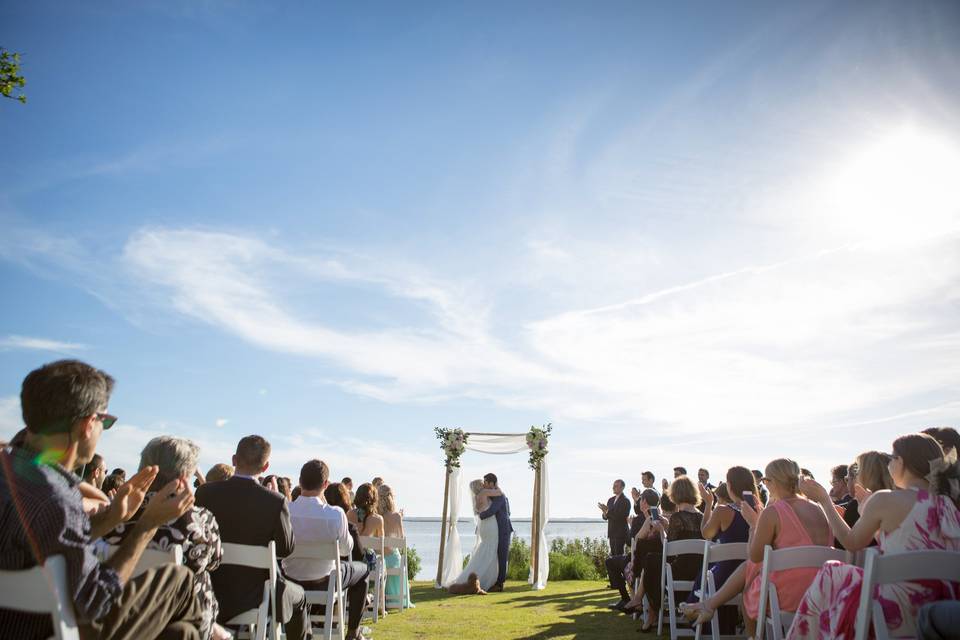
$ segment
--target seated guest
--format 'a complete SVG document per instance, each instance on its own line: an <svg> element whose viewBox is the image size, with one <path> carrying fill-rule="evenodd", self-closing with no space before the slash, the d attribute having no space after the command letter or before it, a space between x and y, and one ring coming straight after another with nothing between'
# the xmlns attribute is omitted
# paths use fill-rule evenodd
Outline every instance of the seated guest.
<svg viewBox="0 0 960 640"><path fill-rule="evenodd" d="M358 488L353 502L354 508L347 513L347 520L357 526L360 536L377 537L384 537L384 519L377 513L378 489L371 483L364 483Z"/></svg>
<svg viewBox="0 0 960 640"><path fill-rule="evenodd" d="M819 505L801 496L799 492L800 469L796 462L788 459L777 459L767 465L763 481L767 486L771 499L770 506L758 513L750 503L755 498L730 495L737 502L743 516L752 529L749 545L749 559L736 570L716 593L704 603L696 603L686 608L688 615L696 614L699 622L706 622L712 618L716 608L742 592L747 634L752 637L755 633L758 613L762 564L765 546L770 545L775 549L810 545L829 546L832 541L829 525ZM782 611L792 612L797 610L804 593L816 575L816 569L796 568L772 573L770 578L777 586Z"/></svg>
<svg viewBox="0 0 960 640"><path fill-rule="evenodd" d="M394 494L391 488L386 485L381 485L379 492L378 511L383 519L385 536L390 537L405 538L402 515L397 509ZM408 579L406 575L399 576L394 575L386 577L385 594L389 596L401 596L405 602L404 607L413 607L410 598ZM396 569L401 567L402 561L400 549L385 547L384 552L384 561L386 569Z"/></svg>
<svg viewBox="0 0 960 640"><path fill-rule="evenodd" d="M116 468L109 474L116 476L120 478L121 484L126 481L126 471L121 468Z"/></svg>
<svg viewBox="0 0 960 640"><path fill-rule="evenodd" d="M685 476L680 476L673 481L668 489L668 496L676 507L676 511L670 516L666 529L666 542L690 539L703 539L700 532L703 515L697 508L701 501L699 492L691 480ZM661 605L660 594L662 551L647 553L643 560L641 586L627 607L632 608L639 607L645 594L651 608L647 616L648 624L641 629L644 633L651 628L654 620L653 612L658 611ZM685 555L668 558L675 580L694 580L701 567L701 555ZM659 532L664 530L662 520L655 521L651 518L652 526Z"/></svg>
<svg viewBox="0 0 960 640"><path fill-rule="evenodd" d="M352 501L346 488L342 483L333 483L328 485L323 494L328 505L333 506L338 506L348 514L352 508ZM353 543L351 554L351 559L355 561L365 562L363 548L359 538L359 532L355 524L350 522L348 518L348 530Z"/></svg>
<svg viewBox="0 0 960 640"><path fill-rule="evenodd" d="M216 570L220 563L222 553L218 526L213 514L205 508L194 506L179 518L159 526L147 548L166 550L178 544L183 548L183 561L195 574L194 593L203 611L203 617L199 630L202 638L224 638L230 636L216 623L218 606L211 582L210 572ZM145 508L160 489L173 480L191 477L196 469L199 449L192 441L171 436L158 436L147 443L141 454L140 470L154 466L158 468L158 472L144 499L144 506L126 523L120 525L103 537L111 545L119 545L135 530L135 526Z"/></svg>
<svg viewBox="0 0 960 640"><path fill-rule="evenodd" d="M161 524L180 517L191 508L194 499L185 482L177 478L162 488L161 497L150 501L115 554L102 563L97 560L92 542L135 514L157 473L157 467L147 467L118 489L118 499L91 518L84 512L78 487L81 480L69 470L91 460L103 431L110 428L118 419L106 413L114 381L108 374L77 360L61 360L32 371L23 381L21 393L22 415L27 428L21 439L0 453L0 520L3 524L0 540L0 570L17 571L28 569L52 556L62 556L66 565L67 592L83 638L120 638L195 637L203 615L193 592L194 575L187 567L168 564L131 578L138 560ZM50 615L0 609L0 636L14 638L47 638L53 635Z"/></svg>
<svg viewBox="0 0 960 640"><path fill-rule="evenodd" d="M859 504L863 505L873 492L884 490L891 490L895 488L895 484L889 470L889 465L891 458L889 454L876 451L869 451L860 454L853 465L857 470L854 491L855 497Z"/></svg>
<svg viewBox="0 0 960 640"><path fill-rule="evenodd" d="M750 470L741 466L734 466L727 471L726 482L722 482L716 489L717 507L710 506L710 493L703 484L699 488L705 504L701 533L703 537L721 544L748 542L750 528L740 512L739 506L733 501L732 496L748 494L754 497L754 504L759 504L759 496ZM719 589L734 571L743 563L739 560L729 560L711 564L709 569L713 576L714 586ZM719 613L720 634L731 635L735 633L738 612L732 607L722 607ZM687 598L688 603L699 602L700 576L695 581L694 589Z"/></svg>
<svg viewBox="0 0 960 640"><path fill-rule="evenodd" d="M294 537L286 498L278 493L260 485L257 479L269 467L270 445L262 436L252 435L240 439L232 461L236 471L229 480L204 484L196 490L196 504L210 510L216 518L223 542L266 547L270 541L275 541L277 558L287 557L294 550ZM263 596L263 586L269 575L267 570L228 564L223 564L212 576L213 587L220 607L218 620L222 625L239 614L259 606ZM276 597L278 615L289 639L305 639L310 633L307 607L302 587L279 576Z"/></svg>
<svg viewBox="0 0 960 640"><path fill-rule="evenodd" d="M341 555L349 555L355 543L349 535L347 518L341 507L326 504L323 493L328 487L329 470L326 464L319 460L311 460L303 465L300 475L301 496L289 507L296 537L301 542L326 542L339 541ZM363 562L343 561L341 565L341 580L347 589L348 609L347 638L361 640L360 623L366 605L368 568ZM326 590L331 572L335 570L335 562L316 560L298 556L295 549L293 553L283 561L283 569L286 576L302 585L305 590Z"/></svg>
<svg viewBox="0 0 960 640"><path fill-rule="evenodd" d="M372 485L376 488L377 488L384 483L383 479L380 477L374 477L371 482Z"/></svg>
<svg viewBox="0 0 960 640"><path fill-rule="evenodd" d="M644 554L650 550L657 550L661 549L659 537L654 529L649 525L641 537L640 532L648 521L651 507L658 507L660 500L659 493L652 489L647 489L637 495L636 506L639 510L639 514L632 520L630 532L630 540L637 539L636 550L637 555ZM611 587L619 591L620 600L609 607L626 612L630 597L627 588L628 581L632 583L633 572L626 569L632 564L633 555L629 552L608 557L605 562ZM652 538L656 539L656 545L652 547L645 547L646 541ZM637 563L638 571L642 565Z"/></svg>
<svg viewBox="0 0 960 640"><path fill-rule="evenodd" d="M862 550L876 537L883 555L920 550L935 549L960 551L960 470L954 458L946 462L941 447L933 437L919 433L900 437L894 442L890 470L897 489L876 491L865 504L857 524L851 529L832 508L828 492L814 481L803 482L802 489L822 506L835 536L850 551ZM788 634L790 639L853 637L863 575L862 568L833 561L824 564L804 596ZM916 617L921 606L931 602L960 599L960 589L955 582L925 580L882 585L873 597L882 601L885 621L891 637L914 637L916 633Z"/></svg>
<svg viewBox="0 0 960 640"><path fill-rule="evenodd" d="M348 477L344 477L340 483L347 489L350 501L351 506L355 496L353 489L353 483L352 478ZM346 510L349 511L349 509Z"/></svg>
<svg viewBox="0 0 960 640"><path fill-rule="evenodd" d="M219 463L211 467L208 471L205 477L205 482L216 482L226 480L233 476L234 472L234 468L230 465Z"/></svg>

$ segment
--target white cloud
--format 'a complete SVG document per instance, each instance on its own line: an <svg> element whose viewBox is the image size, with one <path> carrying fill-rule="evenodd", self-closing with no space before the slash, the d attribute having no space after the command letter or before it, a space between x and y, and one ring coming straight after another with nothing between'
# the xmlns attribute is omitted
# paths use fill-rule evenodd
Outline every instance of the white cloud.
<svg viewBox="0 0 960 640"><path fill-rule="evenodd" d="M14 396L0 398L0 440L4 441L8 441L19 431L23 428L23 423L21 414L19 397Z"/></svg>
<svg viewBox="0 0 960 640"><path fill-rule="evenodd" d="M48 351L69 354L89 348L84 344L67 342L43 338L31 337L16 335L9 335L0 339L0 350L7 349L15 349Z"/></svg>
<svg viewBox="0 0 960 640"><path fill-rule="evenodd" d="M215 425L217 428L221 428L225 426L229 423L229 420L225 418L219 418L215 420Z"/></svg>

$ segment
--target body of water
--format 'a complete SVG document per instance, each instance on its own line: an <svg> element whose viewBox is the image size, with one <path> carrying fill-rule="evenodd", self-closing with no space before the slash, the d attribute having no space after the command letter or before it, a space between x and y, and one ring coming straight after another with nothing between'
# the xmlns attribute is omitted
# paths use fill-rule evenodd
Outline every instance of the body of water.
<svg viewBox="0 0 960 640"><path fill-rule="evenodd" d="M436 576L440 542L440 518L404 518L404 527L408 545L416 548L422 560L422 565L416 580L433 580ZM601 519L585 519L561 519L549 522L545 531L548 542L556 538L606 538L606 522ZM464 555L471 552L475 543L475 521L471 519L461 519L458 523L458 530ZM513 519L514 535L523 538L529 545L531 534L531 521L527 519Z"/></svg>

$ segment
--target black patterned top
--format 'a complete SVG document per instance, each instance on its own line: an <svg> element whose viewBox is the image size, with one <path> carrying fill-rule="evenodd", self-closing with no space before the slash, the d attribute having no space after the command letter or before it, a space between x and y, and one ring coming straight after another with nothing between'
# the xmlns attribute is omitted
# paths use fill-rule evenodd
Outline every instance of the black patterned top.
<svg viewBox="0 0 960 640"><path fill-rule="evenodd" d="M218 615L219 606L214 593L209 572L219 567L222 556L221 542L218 525L212 512L205 508L195 506L178 519L159 528L148 548L165 551L174 545L181 545L183 549L184 564L196 574L195 593L203 609L203 621L200 631L203 638L211 638L212 627ZM156 492L149 492L140 511L128 521L120 525L104 537L105 541L113 545L119 544L132 529L146 505Z"/></svg>

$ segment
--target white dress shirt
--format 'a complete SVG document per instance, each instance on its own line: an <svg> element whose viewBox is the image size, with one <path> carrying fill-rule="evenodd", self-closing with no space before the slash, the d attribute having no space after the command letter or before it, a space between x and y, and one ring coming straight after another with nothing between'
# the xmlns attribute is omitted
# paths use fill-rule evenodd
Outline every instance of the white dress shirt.
<svg viewBox="0 0 960 640"><path fill-rule="evenodd" d="M300 495L289 507L295 542L326 542L339 541L340 554L348 557L353 547L353 540L349 534L347 516L340 507L327 505L319 496L304 496ZM319 580L328 576L335 566L333 561L324 561L297 557L297 545L295 544L293 553L282 561L284 574L295 580Z"/></svg>

